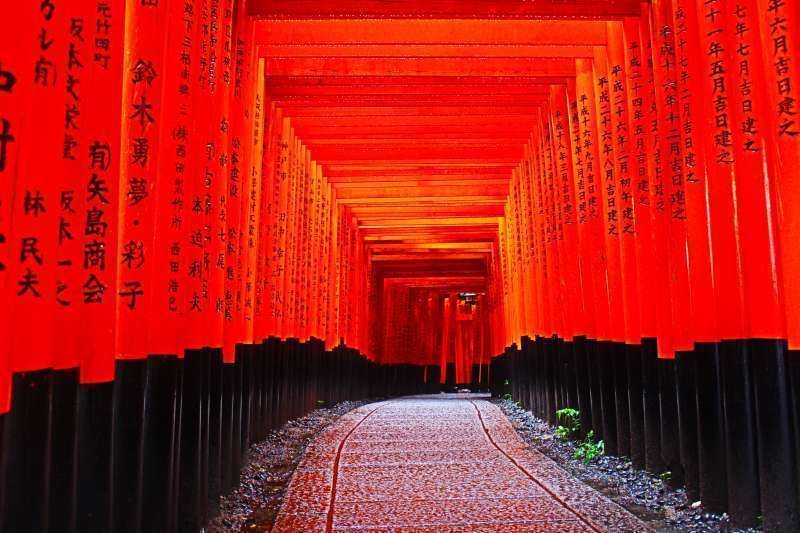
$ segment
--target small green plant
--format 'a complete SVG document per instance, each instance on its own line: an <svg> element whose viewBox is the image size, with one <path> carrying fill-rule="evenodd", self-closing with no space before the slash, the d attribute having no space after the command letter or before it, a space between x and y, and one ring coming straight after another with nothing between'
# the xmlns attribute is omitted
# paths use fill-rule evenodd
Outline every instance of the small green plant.
<svg viewBox="0 0 800 533"><path fill-rule="evenodd" d="M555 433L559 438L566 439L574 438L578 436L581 427L580 418L580 414L578 410L571 408L564 408L556 411L557 420L562 423L556 429Z"/></svg>
<svg viewBox="0 0 800 533"><path fill-rule="evenodd" d="M604 454L604 443L601 439L595 443L593 431L589 431L583 441L580 442L573 455L574 458L581 460L586 464L588 464L600 456Z"/></svg>
<svg viewBox="0 0 800 533"><path fill-rule="evenodd" d="M672 475L671 471L665 471L659 475L659 477L663 482L668 483L672 480Z"/></svg>
<svg viewBox="0 0 800 533"><path fill-rule="evenodd" d="M556 436L562 439L578 439L580 434L581 427L580 412L576 409L567 407L556 411L557 420L561 423L555 430ZM595 442L594 432L590 430L586 435L584 439L579 442L572 457L585 461L583 462L588 464L598 457L604 454L604 442L601 440Z"/></svg>
<svg viewBox="0 0 800 533"><path fill-rule="evenodd" d="M502 396L502 400L508 401L514 404L517 408L521 408L521 404L519 401L515 401L510 393L507 393Z"/></svg>

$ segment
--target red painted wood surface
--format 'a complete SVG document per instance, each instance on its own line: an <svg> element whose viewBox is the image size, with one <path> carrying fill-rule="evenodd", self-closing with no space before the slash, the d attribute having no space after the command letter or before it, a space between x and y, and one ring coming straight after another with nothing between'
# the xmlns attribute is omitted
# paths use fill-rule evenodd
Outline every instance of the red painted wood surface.
<svg viewBox="0 0 800 533"><path fill-rule="evenodd" d="M7 408L10 371L79 367L84 383L112 380L115 360L220 347L230 363L237 345L273 337L323 340L329 349L343 342L377 361L456 366L456 381L470 381L473 365L528 337L557 335L634 343L655 336L663 358L706 341L752 337L787 338L794 348L800 339L797 175L800 129L796 121L798 21L790 9L759 0L701 2L692 0L559 2L473 1L401 2L213 0L215 9L185 13L178 3L91 2L6 8L0 40L0 257L1 323L0 410ZM83 35L71 20L83 20Z"/></svg>

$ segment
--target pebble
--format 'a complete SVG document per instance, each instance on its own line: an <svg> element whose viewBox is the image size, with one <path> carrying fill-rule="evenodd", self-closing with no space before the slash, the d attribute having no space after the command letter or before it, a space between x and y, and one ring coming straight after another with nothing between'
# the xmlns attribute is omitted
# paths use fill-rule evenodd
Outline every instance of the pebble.
<svg viewBox="0 0 800 533"><path fill-rule="evenodd" d="M665 506L664 509L665 518L670 521L673 522L677 520L678 516L677 512L675 508L676 507L669 506Z"/></svg>

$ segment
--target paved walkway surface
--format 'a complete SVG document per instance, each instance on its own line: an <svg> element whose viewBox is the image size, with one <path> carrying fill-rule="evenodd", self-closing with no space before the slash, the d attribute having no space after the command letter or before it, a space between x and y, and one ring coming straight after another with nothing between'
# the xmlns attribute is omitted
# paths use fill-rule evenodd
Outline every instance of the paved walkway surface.
<svg viewBox="0 0 800 533"><path fill-rule="evenodd" d="M503 413L491 403L470 395L433 395L369 404L348 413L318 436L310 446L293 477L273 531L381 531L524 532L647 531L646 526L628 512L573 477L543 455L529 448L519 437Z"/></svg>

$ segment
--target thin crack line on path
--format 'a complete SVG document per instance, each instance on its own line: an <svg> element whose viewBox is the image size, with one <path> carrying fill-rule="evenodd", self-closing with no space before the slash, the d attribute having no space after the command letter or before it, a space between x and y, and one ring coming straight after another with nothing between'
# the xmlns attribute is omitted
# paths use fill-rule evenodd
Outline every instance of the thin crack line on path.
<svg viewBox="0 0 800 533"><path fill-rule="evenodd" d="M333 468L333 473L331 487L331 495L326 524L326 533L333 531L334 511L339 465L342 451L345 443L352 433L368 418L378 410L392 402L386 402L380 404L366 415L356 424L348 432L340 442L335 457Z"/></svg>
<svg viewBox="0 0 800 533"><path fill-rule="evenodd" d="M479 408L473 400L468 400L477 412L478 418L485 433L491 444L499 451L524 474L530 479L544 490L564 507L572 513L582 522L588 527L594 531L599 533L602 531L592 524L577 511L568 504L549 488L540 481L514 459L495 442L485 424Z"/></svg>

